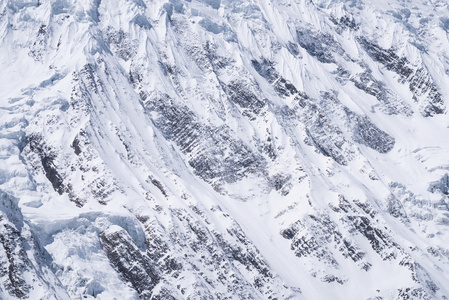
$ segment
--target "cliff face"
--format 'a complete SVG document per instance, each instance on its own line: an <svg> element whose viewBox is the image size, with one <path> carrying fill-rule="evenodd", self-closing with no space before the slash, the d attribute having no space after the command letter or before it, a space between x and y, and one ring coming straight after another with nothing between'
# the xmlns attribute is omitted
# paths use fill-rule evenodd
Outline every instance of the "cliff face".
<svg viewBox="0 0 449 300"><path fill-rule="evenodd" d="M341 1L139 0L55 0L7 0L0 3L0 289L0 299L288 299L444 299L449 296L449 248L447 244L449 219L449 126L446 107L449 98L448 19L449 5L444 1Z"/></svg>

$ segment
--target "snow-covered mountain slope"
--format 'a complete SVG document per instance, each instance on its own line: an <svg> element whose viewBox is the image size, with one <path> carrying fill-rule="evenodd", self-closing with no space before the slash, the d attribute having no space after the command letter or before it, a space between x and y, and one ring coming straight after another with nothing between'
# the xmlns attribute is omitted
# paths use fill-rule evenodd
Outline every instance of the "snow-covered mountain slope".
<svg viewBox="0 0 449 300"><path fill-rule="evenodd" d="M0 4L0 299L442 299L449 297L449 121L447 111L449 95L449 6L446 1L290 0L267 1L259 0L2 0Z"/></svg>

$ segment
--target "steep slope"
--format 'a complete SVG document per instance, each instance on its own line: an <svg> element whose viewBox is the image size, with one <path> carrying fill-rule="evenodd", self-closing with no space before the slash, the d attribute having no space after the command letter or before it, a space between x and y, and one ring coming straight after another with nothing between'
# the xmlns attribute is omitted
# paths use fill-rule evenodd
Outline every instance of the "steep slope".
<svg viewBox="0 0 449 300"><path fill-rule="evenodd" d="M449 151L447 107L449 80L448 4L443 1L331 1L289 0L277 1L209 0L19 1L7 0L0 3L0 172L0 298L5 299L324 299L442 299L449 297L449 248L447 244L449 219Z"/></svg>

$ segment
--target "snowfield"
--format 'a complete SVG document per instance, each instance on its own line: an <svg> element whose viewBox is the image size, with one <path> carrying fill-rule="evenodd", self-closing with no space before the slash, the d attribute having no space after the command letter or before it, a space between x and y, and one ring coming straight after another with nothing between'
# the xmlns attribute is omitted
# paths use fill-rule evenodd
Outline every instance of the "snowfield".
<svg viewBox="0 0 449 300"><path fill-rule="evenodd" d="M0 299L447 299L449 295L449 67L449 4L442 0L417 1L383 0L168 0L2 0L0 10Z"/></svg>

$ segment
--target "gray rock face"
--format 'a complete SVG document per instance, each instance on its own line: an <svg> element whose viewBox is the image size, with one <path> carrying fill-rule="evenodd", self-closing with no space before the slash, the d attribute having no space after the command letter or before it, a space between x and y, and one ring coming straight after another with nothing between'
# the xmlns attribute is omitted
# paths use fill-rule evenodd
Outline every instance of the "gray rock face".
<svg viewBox="0 0 449 300"><path fill-rule="evenodd" d="M327 156L331 157L337 162L345 166L352 151L344 149L346 144L352 144L344 136L344 132L348 128L340 128L332 118L331 111L337 109L345 111L345 122L352 125L353 134L353 140L366 145L371 148L381 153L386 153L390 151L394 145L394 139L385 132L381 130L366 117L359 116L340 103L338 101L332 93L323 93L320 100L312 99L306 94L299 92L295 86L290 82L281 77L272 64L266 60L261 62L256 61L252 61L253 65L257 72L273 85L275 91L282 97L287 97L294 96L298 104L295 114L298 118L306 127L310 145L314 145L318 151ZM347 150L347 154L343 153Z"/></svg>
<svg viewBox="0 0 449 300"><path fill-rule="evenodd" d="M375 60L384 65L387 70L392 71L399 75L399 80L404 83L408 83L410 91L413 93L413 99L420 103L420 111L423 116L431 116L437 114L442 114L445 110L445 104L440 93L437 88L433 79L428 72L425 67L415 67L411 65L407 58L398 56L393 49L384 49L362 37L359 42L364 48L373 58Z"/></svg>
<svg viewBox="0 0 449 300"><path fill-rule="evenodd" d="M42 145L42 137L37 135L33 135L28 137L28 141L30 148L32 152L36 153L41 161L42 167L45 173L45 175L50 182L54 189L56 191L60 194L63 194L68 189L64 185L63 180L61 176L57 170L55 164L54 165L55 154L51 153L51 149Z"/></svg>
<svg viewBox="0 0 449 300"><path fill-rule="evenodd" d="M366 71L350 79L358 89L365 91L368 94L374 96L382 105L381 110L386 113L391 114L402 114L410 116L413 113L409 105L400 100L398 96L394 94L391 90L389 90L386 84L374 78L370 69L367 69ZM347 75L344 73L342 75L345 76ZM339 72L344 72L343 70Z"/></svg>
<svg viewBox="0 0 449 300"><path fill-rule="evenodd" d="M148 217L140 216L140 221L144 224L148 247L146 253L159 270L160 277L167 281L166 285L175 286L179 294L173 294L174 297L201 297L213 299L225 299L230 296L245 299L271 298L278 293L288 298L300 295L300 289L285 286L278 276L270 270L270 267L260 253L237 224L231 221L229 215L224 214L219 207L213 209L213 215L221 216L230 221L232 225L227 228L227 233L220 233L206 216L206 212L198 207L192 207L188 210L183 209L173 210L169 212L173 219L173 223L169 228L165 229ZM185 279L193 280L193 286L183 283Z"/></svg>
<svg viewBox="0 0 449 300"><path fill-rule="evenodd" d="M352 117L356 123L355 128L356 133L360 138L360 142L365 144L369 147L381 153L387 153L393 149L395 142L394 138L389 135L385 132L381 130L374 124L368 119L358 116Z"/></svg>
<svg viewBox="0 0 449 300"><path fill-rule="evenodd" d="M303 48L312 56L316 57L319 62L326 63L335 63L334 54L338 55L342 55L344 51L339 44L335 41L331 35L325 34L315 33L308 29L299 29L297 32L297 37L299 45Z"/></svg>
<svg viewBox="0 0 449 300"><path fill-rule="evenodd" d="M0 244L3 253L0 272L0 276L5 290L9 295L20 299L29 297L32 286L25 280L24 275L25 272L30 270L31 264L27 256L25 248L26 241L25 241L16 225L23 226L23 221L19 210L14 204L14 199L11 199L8 195L1 191L2 214L0 216L0 224L1 228L0 237Z"/></svg>
<svg viewBox="0 0 449 300"><path fill-rule="evenodd" d="M161 115L155 120L155 125L164 135L167 139L172 140L177 144L181 151L189 157L188 163L194 170L195 174L207 181L212 182L216 180L232 183L242 178L247 174L262 171L266 165L265 159L259 154L253 152L245 143L240 140L235 140L232 136L232 132L227 126L213 127L203 124L197 121L197 117L185 107L170 105L170 98L164 97L147 103L148 112L157 112Z"/></svg>
<svg viewBox="0 0 449 300"><path fill-rule="evenodd" d="M146 255L142 254L129 235L123 228L110 228L109 229L101 233L100 236L101 243L107 256L111 263L126 281L130 282L139 295L143 299L150 299L154 288L159 282L161 278L158 273L154 264Z"/></svg>
<svg viewBox="0 0 449 300"><path fill-rule="evenodd" d="M446 196L449 195L449 175L446 173L439 181L433 182L431 183L429 187L429 191L433 193L438 191Z"/></svg>

